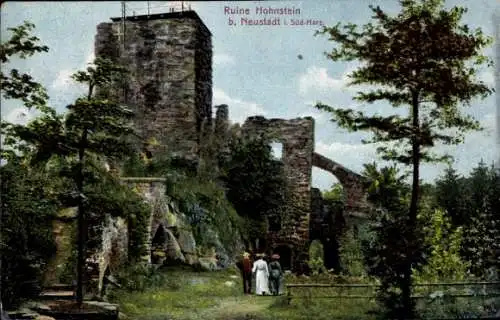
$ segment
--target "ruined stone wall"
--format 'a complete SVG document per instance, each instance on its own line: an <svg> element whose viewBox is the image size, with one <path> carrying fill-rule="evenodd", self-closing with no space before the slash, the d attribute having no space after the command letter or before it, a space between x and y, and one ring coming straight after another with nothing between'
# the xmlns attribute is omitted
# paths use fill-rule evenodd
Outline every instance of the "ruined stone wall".
<svg viewBox="0 0 500 320"><path fill-rule="evenodd" d="M288 183L289 193L286 200L289 210L282 221L281 231L269 231L267 242L269 247L288 246L292 248L292 255L293 265L296 266L308 258L309 228L309 222L311 206L312 155L314 148L314 120L310 117L287 120L279 119L266 119L262 117L249 117L242 127L242 136L252 136L267 135L272 137L271 141L283 143L283 154L282 159Z"/></svg>
<svg viewBox="0 0 500 320"><path fill-rule="evenodd" d="M114 218L109 215L106 215L105 222L103 226L101 245L97 252L95 253L93 258L98 264L99 269L98 292L101 293L103 288L103 280L107 270L109 267L110 273L114 273L122 266L126 264L128 255L128 228L126 220L124 218L118 217Z"/></svg>
<svg viewBox="0 0 500 320"><path fill-rule="evenodd" d="M368 194L367 190L370 183L368 179L346 168L340 164L324 156L317 153L313 153L312 158L312 165L331 173L338 179L342 186L344 191L345 211L344 215L347 217L351 216L353 217L366 218L371 207L367 199Z"/></svg>
<svg viewBox="0 0 500 320"><path fill-rule="evenodd" d="M195 63L196 85L195 83L198 126L199 133L201 131L200 139L200 143L211 134L213 130L212 123L212 48L211 35L208 29L204 28L200 20L198 24L196 36Z"/></svg>
<svg viewBox="0 0 500 320"><path fill-rule="evenodd" d="M95 55L111 58L127 67L130 73L127 83L121 88L116 88L115 94L120 97L120 101L132 107L136 112L135 123L143 142L151 141L153 137L159 144L152 152L162 152L166 150L191 158L197 157L201 128L204 121L210 125L211 120L212 82L212 71L211 67L212 55L211 35L199 17L192 11L148 16L128 17L125 23L125 38L123 36L121 19L113 18L113 23L102 23L98 25L95 43Z"/></svg>
<svg viewBox="0 0 500 320"><path fill-rule="evenodd" d="M228 157L230 153L229 146L231 135L229 124L229 111L227 105L226 104L215 106L216 110L216 114L214 127L213 138L215 143L215 147L218 153L218 156L223 158Z"/></svg>
<svg viewBox="0 0 500 320"><path fill-rule="evenodd" d="M144 257L144 261L151 263L151 258L150 253L152 238L159 224L157 211L158 211L156 200L161 198L165 193L165 178L122 178L122 182L126 184L144 198L144 200L150 204L152 208L147 227L147 235L146 246L148 254Z"/></svg>
<svg viewBox="0 0 500 320"><path fill-rule="evenodd" d="M328 226L326 214L326 210L320 190L316 188L311 188L311 203L310 226L310 240L319 239L324 238L324 233Z"/></svg>

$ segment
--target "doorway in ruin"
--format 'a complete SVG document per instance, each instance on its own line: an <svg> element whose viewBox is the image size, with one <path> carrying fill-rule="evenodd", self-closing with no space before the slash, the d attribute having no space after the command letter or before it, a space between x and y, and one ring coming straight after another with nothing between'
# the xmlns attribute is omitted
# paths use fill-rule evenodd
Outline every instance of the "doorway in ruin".
<svg viewBox="0 0 500 320"><path fill-rule="evenodd" d="M292 266L292 251L290 247L291 246L284 245L280 245L273 250L273 254L278 254L280 257L279 261L283 270L291 270Z"/></svg>
<svg viewBox="0 0 500 320"><path fill-rule="evenodd" d="M340 241L342 234L345 230L344 207L346 195L342 185L335 175L328 171L313 166L312 175L312 183L313 189L311 195L310 240L316 239L320 241L323 247L323 257L324 265L327 270L333 269L340 270Z"/></svg>
<svg viewBox="0 0 500 320"><path fill-rule="evenodd" d="M166 252L168 236L163 226L164 225L159 225L152 239L151 246L151 264L162 264L166 257Z"/></svg>

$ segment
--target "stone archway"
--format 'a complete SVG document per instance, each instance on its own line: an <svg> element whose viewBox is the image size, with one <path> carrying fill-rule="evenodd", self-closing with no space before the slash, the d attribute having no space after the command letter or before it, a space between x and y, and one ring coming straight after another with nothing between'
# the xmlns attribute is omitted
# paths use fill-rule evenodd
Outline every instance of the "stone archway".
<svg viewBox="0 0 500 320"><path fill-rule="evenodd" d="M343 188L345 197L344 202L345 216L361 217L366 217L370 206L367 199L367 190L370 182L367 178L348 169L336 162L320 154L313 152L312 157L312 166L314 166L329 172L333 174L339 181Z"/></svg>
<svg viewBox="0 0 500 320"><path fill-rule="evenodd" d="M168 245L169 236L163 225L159 224L152 238L151 243L151 264L162 264L166 257L166 252Z"/></svg>

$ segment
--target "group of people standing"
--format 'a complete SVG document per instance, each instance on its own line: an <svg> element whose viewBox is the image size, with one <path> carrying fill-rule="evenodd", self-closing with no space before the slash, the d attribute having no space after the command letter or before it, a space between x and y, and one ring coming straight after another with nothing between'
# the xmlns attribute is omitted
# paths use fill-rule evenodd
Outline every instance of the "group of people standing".
<svg viewBox="0 0 500 320"><path fill-rule="evenodd" d="M255 280L256 284L255 293L258 295L278 295L280 290L283 273L279 260L280 256L276 254L271 255L271 262L268 263L265 259L266 258L265 254L256 254L256 261L252 263L252 260L249 253L245 252L241 261L239 261L237 265L241 271L243 283L244 291L245 294L252 294L252 275L255 275Z"/></svg>

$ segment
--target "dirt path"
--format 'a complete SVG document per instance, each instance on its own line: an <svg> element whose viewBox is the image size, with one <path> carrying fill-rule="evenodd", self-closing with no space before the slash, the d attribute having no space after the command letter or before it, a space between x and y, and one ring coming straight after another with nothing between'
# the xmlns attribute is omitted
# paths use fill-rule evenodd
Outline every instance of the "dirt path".
<svg viewBox="0 0 500 320"><path fill-rule="evenodd" d="M208 317L205 319L239 319L249 315L257 315L265 312L267 308L271 305L276 297L247 296L231 297L222 299L218 305L203 311L203 316Z"/></svg>

